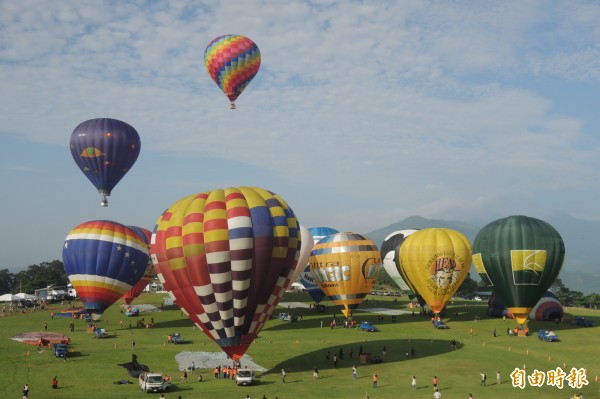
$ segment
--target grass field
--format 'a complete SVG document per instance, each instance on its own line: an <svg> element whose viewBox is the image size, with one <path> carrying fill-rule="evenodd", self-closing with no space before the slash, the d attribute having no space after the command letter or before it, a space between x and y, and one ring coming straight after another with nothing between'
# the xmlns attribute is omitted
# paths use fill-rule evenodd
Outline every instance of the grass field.
<svg viewBox="0 0 600 399"><path fill-rule="evenodd" d="M371 399L390 398L433 398L432 377L437 374L443 398L467 398L470 392L476 398L568 398L581 391L586 399L600 397L600 384L595 380L600 374L600 337L598 327L590 328L576 327L567 322L557 326L553 323L528 322L533 334L528 337L507 336L506 329L515 325L515 321L487 318L485 302L458 301L448 306L444 320L450 328L436 331L427 317L400 315L394 323L388 315L378 322L378 313L355 311L356 321L370 320L379 328L378 332L368 333L353 329L327 327L335 313L340 316L339 310L328 301L326 313L314 313L307 308L291 312L303 316L301 321L289 323L272 318L248 352L255 362L270 371L261 374L257 386L237 387L233 381L214 380L211 370L200 370L205 380L200 384L192 374L187 384L180 383L180 372L174 355L182 351L203 351L216 352L221 350L173 306L140 317L154 317L155 328L135 328L135 319L122 315L117 304L107 311L99 325L107 329L113 337L95 340L87 330L84 320L75 320L75 331L70 334L68 326L72 319L59 317L51 318L48 310L0 318L0 398L18 398L25 383L30 385L30 398L158 398L161 394L146 394L119 364L131 361L131 339L136 341L135 353L139 362L174 377L174 383L165 398L244 398L261 399L264 394L268 399L317 398L364 398L367 392ZM540 386L513 387L510 375L516 368L525 369L528 375L535 370L546 372L560 368L568 374L572 368L585 369L589 384L579 389L571 389L566 379L562 390L545 382ZM66 362L56 357L47 349L38 354L37 348L9 339L14 335L25 332L43 331L45 321L49 331L64 333L71 337L73 351ZM406 300L389 297L368 297L370 303L363 303L360 309L381 308L408 310ZM383 357L381 364L359 364L358 353L361 345L364 351ZM541 328L553 329L559 336L560 342L551 343L538 340L536 331ZM144 294L134 303L160 306L166 294ZM188 343L181 345L165 345L167 333L180 332ZM341 347L345 355L336 368L326 358L326 352L338 353ZM284 302L310 302L309 295L290 293L283 298ZM599 312L569 310L569 319L581 314L600 322ZM487 387L480 387L480 371L487 373ZM50 386L53 376L58 376L60 389L52 390ZM358 366L358 380L352 381L352 364ZM372 376L376 372L379 377L379 387L372 388ZM311 377L314 365L321 371L317 381ZM286 384L281 382L280 371L283 367L287 371ZM411 375L417 376L417 391L411 388ZM451 340L459 341L459 350L451 350ZM405 357L412 346L417 357ZM120 380L131 380L134 384L112 384ZM501 384L496 384L496 371L501 372ZM354 354L352 361L347 357L351 347ZM492 334L494 327L498 332L495 339ZM388 354L381 354L385 345ZM65 308L55 304L55 310ZM482 319L475 321L476 314Z"/></svg>

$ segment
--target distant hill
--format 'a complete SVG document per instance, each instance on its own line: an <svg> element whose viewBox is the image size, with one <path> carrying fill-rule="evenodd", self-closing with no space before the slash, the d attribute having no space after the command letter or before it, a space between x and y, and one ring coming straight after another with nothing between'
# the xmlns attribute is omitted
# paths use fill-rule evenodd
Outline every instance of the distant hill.
<svg viewBox="0 0 600 399"><path fill-rule="evenodd" d="M544 220L556 228L561 235L565 243L566 253L565 261L560 276L565 286L572 290L579 291L587 295L594 293L600 293L600 261L596 253L596 247L600 238L600 222L595 222L574 218L566 214L557 214ZM432 227L438 227L449 228L463 233L472 244L481 227L458 221L450 221L424 218L419 216L411 216L401 221L365 234L380 247L386 236L395 231L406 229L420 229ZM480 280L472 268L471 275L474 279Z"/></svg>

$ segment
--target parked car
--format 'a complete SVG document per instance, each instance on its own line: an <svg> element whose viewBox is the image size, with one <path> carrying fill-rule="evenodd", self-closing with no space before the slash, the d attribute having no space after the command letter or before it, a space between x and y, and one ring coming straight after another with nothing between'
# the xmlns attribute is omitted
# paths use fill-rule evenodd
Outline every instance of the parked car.
<svg viewBox="0 0 600 399"><path fill-rule="evenodd" d="M170 378L166 379L163 375L159 373L147 372L141 372L138 379L140 388L146 392L164 392L170 387L172 382Z"/></svg>
<svg viewBox="0 0 600 399"><path fill-rule="evenodd" d="M325 305L319 304L315 304L312 309L314 309L312 310L319 313L323 313L326 309Z"/></svg>
<svg viewBox="0 0 600 399"><path fill-rule="evenodd" d="M63 343L55 343L53 346L53 351L55 356L58 357L65 357L68 351L68 345Z"/></svg>
<svg viewBox="0 0 600 399"><path fill-rule="evenodd" d="M239 369L236 374L235 379L237 385L240 386L245 386L254 384L256 380L256 375L254 370L246 369Z"/></svg>
<svg viewBox="0 0 600 399"><path fill-rule="evenodd" d="M94 337L97 338L105 338L109 336L107 331L103 328L96 328L94 331Z"/></svg>
<svg viewBox="0 0 600 399"><path fill-rule="evenodd" d="M541 340L548 342L555 342L559 341L559 337L552 331L548 330L541 329L543 330L539 330L538 334L538 338Z"/></svg>
<svg viewBox="0 0 600 399"><path fill-rule="evenodd" d="M284 321L293 322L297 321L297 316L289 314L290 313L279 313L279 319L283 320Z"/></svg>
<svg viewBox="0 0 600 399"><path fill-rule="evenodd" d="M125 312L125 315L129 317L135 316L139 316L140 312L138 308L136 307L129 307L131 308L127 308Z"/></svg>
<svg viewBox="0 0 600 399"><path fill-rule="evenodd" d="M439 320L435 320L433 323L433 326L437 329L448 329L448 327L443 321Z"/></svg>
<svg viewBox="0 0 600 399"><path fill-rule="evenodd" d="M174 344L183 344L184 342L184 340L180 333L173 333L171 337L171 342Z"/></svg>
<svg viewBox="0 0 600 399"><path fill-rule="evenodd" d="M375 325L374 325L369 321L362 321L359 327L362 331L370 332L374 332L378 330L377 329Z"/></svg>
<svg viewBox="0 0 600 399"><path fill-rule="evenodd" d="M584 317L577 317L575 323L578 326L589 327L593 327L595 324L596 323L592 320L587 319Z"/></svg>

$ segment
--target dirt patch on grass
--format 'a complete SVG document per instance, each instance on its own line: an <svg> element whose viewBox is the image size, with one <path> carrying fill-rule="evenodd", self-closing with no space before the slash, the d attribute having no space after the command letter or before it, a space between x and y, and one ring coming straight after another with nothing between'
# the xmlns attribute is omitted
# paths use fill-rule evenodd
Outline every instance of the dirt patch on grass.
<svg viewBox="0 0 600 399"><path fill-rule="evenodd" d="M55 343L64 343L70 341L69 337L61 333L49 332L28 332L15 335L10 339L20 342L31 345L39 345L41 341L43 345L47 347Z"/></svg>

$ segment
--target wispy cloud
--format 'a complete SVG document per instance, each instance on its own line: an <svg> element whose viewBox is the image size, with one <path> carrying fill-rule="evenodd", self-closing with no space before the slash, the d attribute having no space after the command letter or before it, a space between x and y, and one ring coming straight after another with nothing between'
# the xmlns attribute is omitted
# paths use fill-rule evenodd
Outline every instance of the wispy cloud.
<svg viewBox="0 0 600 399"><path fill-rule="evenodd" d="M228 175L198 180L215 183L237 182L249 169L267 187L276 178L289 183L299 209L312 217L305 225L327 223L362 231L380 226L392 217L421 213L425 216L454 218L553 209L561 204L579 217L587 213L600 220L600 213L590 197L589 183L600 180L598 117L564 101L560 88L576 84L591 89L599 86L600 5L585 0L565 3L528 2L298 1L191 2L51 1L0 2L0 102L1 134L21 136L28 140L63 147L73 129L83 120L106 116L124 120L136 127L142 137L143 157L166 159L155 174L180 175L180 167L192 171L201 159L241 166ZM262 50L261 72L240 97L237 110L229 111L228 102L203 69L203 52L210 39L225 33L240 33L252 38ZM585 98L586 104L600 100L592 89Z"/></svg>

